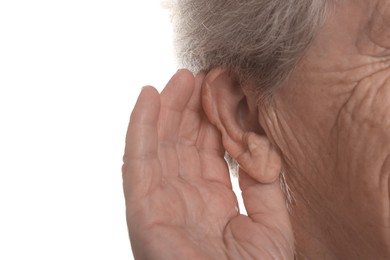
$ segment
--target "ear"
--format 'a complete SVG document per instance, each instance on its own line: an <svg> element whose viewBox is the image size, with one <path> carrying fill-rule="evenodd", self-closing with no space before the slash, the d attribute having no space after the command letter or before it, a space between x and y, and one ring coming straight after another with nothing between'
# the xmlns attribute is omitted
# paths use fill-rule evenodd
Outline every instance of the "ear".
<svg viewBox="0 0 390 260"><path fill-rule="evenodd" d="M262 183L270 183L275 181L279 175L281 164L279 156L272 147L268 139L265 135L259 123L258 114L258 105L255 96L249 87L241 86L236 76L225 69L219 67L211 70L205 77L202 88L202 104L205 112L210 122L219 129L222 135L222 141L226 150L238 163L243 170L253 178Z"/></svg>

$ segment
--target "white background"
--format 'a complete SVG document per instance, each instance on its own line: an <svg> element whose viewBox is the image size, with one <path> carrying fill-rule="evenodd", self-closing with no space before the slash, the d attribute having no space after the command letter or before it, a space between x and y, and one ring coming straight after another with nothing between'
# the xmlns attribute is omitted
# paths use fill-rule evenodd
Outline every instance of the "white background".
<svg viewBox="0 0 390 260"><path fill-rule="evenodd" d="M2 0L0 4L0 259L132 259L125 221L125 210L122 192L121 168L125 134L130 113L142 85L154 85L160 90L177 68L173 57L172 34L167 10L161 8L160 0L135 1L131 0L35 0Z"/></svg>

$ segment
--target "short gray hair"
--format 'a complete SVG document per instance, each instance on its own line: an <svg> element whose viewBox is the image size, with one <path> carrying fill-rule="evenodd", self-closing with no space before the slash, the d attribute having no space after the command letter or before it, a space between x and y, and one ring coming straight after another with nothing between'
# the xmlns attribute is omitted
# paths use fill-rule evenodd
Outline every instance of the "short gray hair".
<svg viewBox="0 0 390 260"><path fill-rule="evenodd" d="M279 85L286 79L302 56L305 50L310 44L323 19L325 13L327 0L172 0L176 52L180 66L188 68L193 72L208 71L215 67L222 66L236 73L241 81L249 82L256 85L256 93L262 96L271 94L273 89Z"/></svg>

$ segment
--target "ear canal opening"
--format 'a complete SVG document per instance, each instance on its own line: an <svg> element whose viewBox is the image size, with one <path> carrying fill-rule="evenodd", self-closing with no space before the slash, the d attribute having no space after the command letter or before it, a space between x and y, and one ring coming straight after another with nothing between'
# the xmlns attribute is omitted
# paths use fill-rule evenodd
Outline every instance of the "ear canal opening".
<svg viewBox="0 0 390 260"><path fill-rule="evenodd" d="M259 135L265 135L265 131L264 130L261 126L258 120L258 114L257 109L253 109L251 110L246 96L244 96L241 100L238 105L238 109L236 113L237 122L238 122L241 128L245 130L245 132L253 132Z"/></svg>

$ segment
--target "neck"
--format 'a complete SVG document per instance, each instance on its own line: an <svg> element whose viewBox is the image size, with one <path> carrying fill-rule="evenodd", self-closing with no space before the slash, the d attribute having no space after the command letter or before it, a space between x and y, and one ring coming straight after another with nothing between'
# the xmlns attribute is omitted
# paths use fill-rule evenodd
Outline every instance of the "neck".
<svg viewBox="0 0 390 260"><path fill-rule="evenodd" d="M296 244L296 259L339 259L332 250L332 246L327 243L328 240L324 231L324 227L330 225L324 222L329 219L328 215L323 217L321 207L322 203L320 198L316 198L313 196L307 197L307 191L314 188L312 185L306 185L305 189L303 190L301 185L297 185L296 180L287 177L287 186L291 193L292 200L289 205L292 225L293 225Z"/></svg>
<svg viewBox="0 0 390 260"><path fill-rule="evenodd" d="M302 175L292 174L288 174L288 176L298 176L303 179L298 180L295 178L286 178L287 183L293 197L290 207L291 221L293 226L296 244L296 259L384 259L379 256L375 257L378 252L366 242L368 238L361 235L358 230L354 228L355 223L352 216L347 219L340 214L335 199L322 196L322 191L317 190L318 185L308 183L306 179Z"/></svg>

